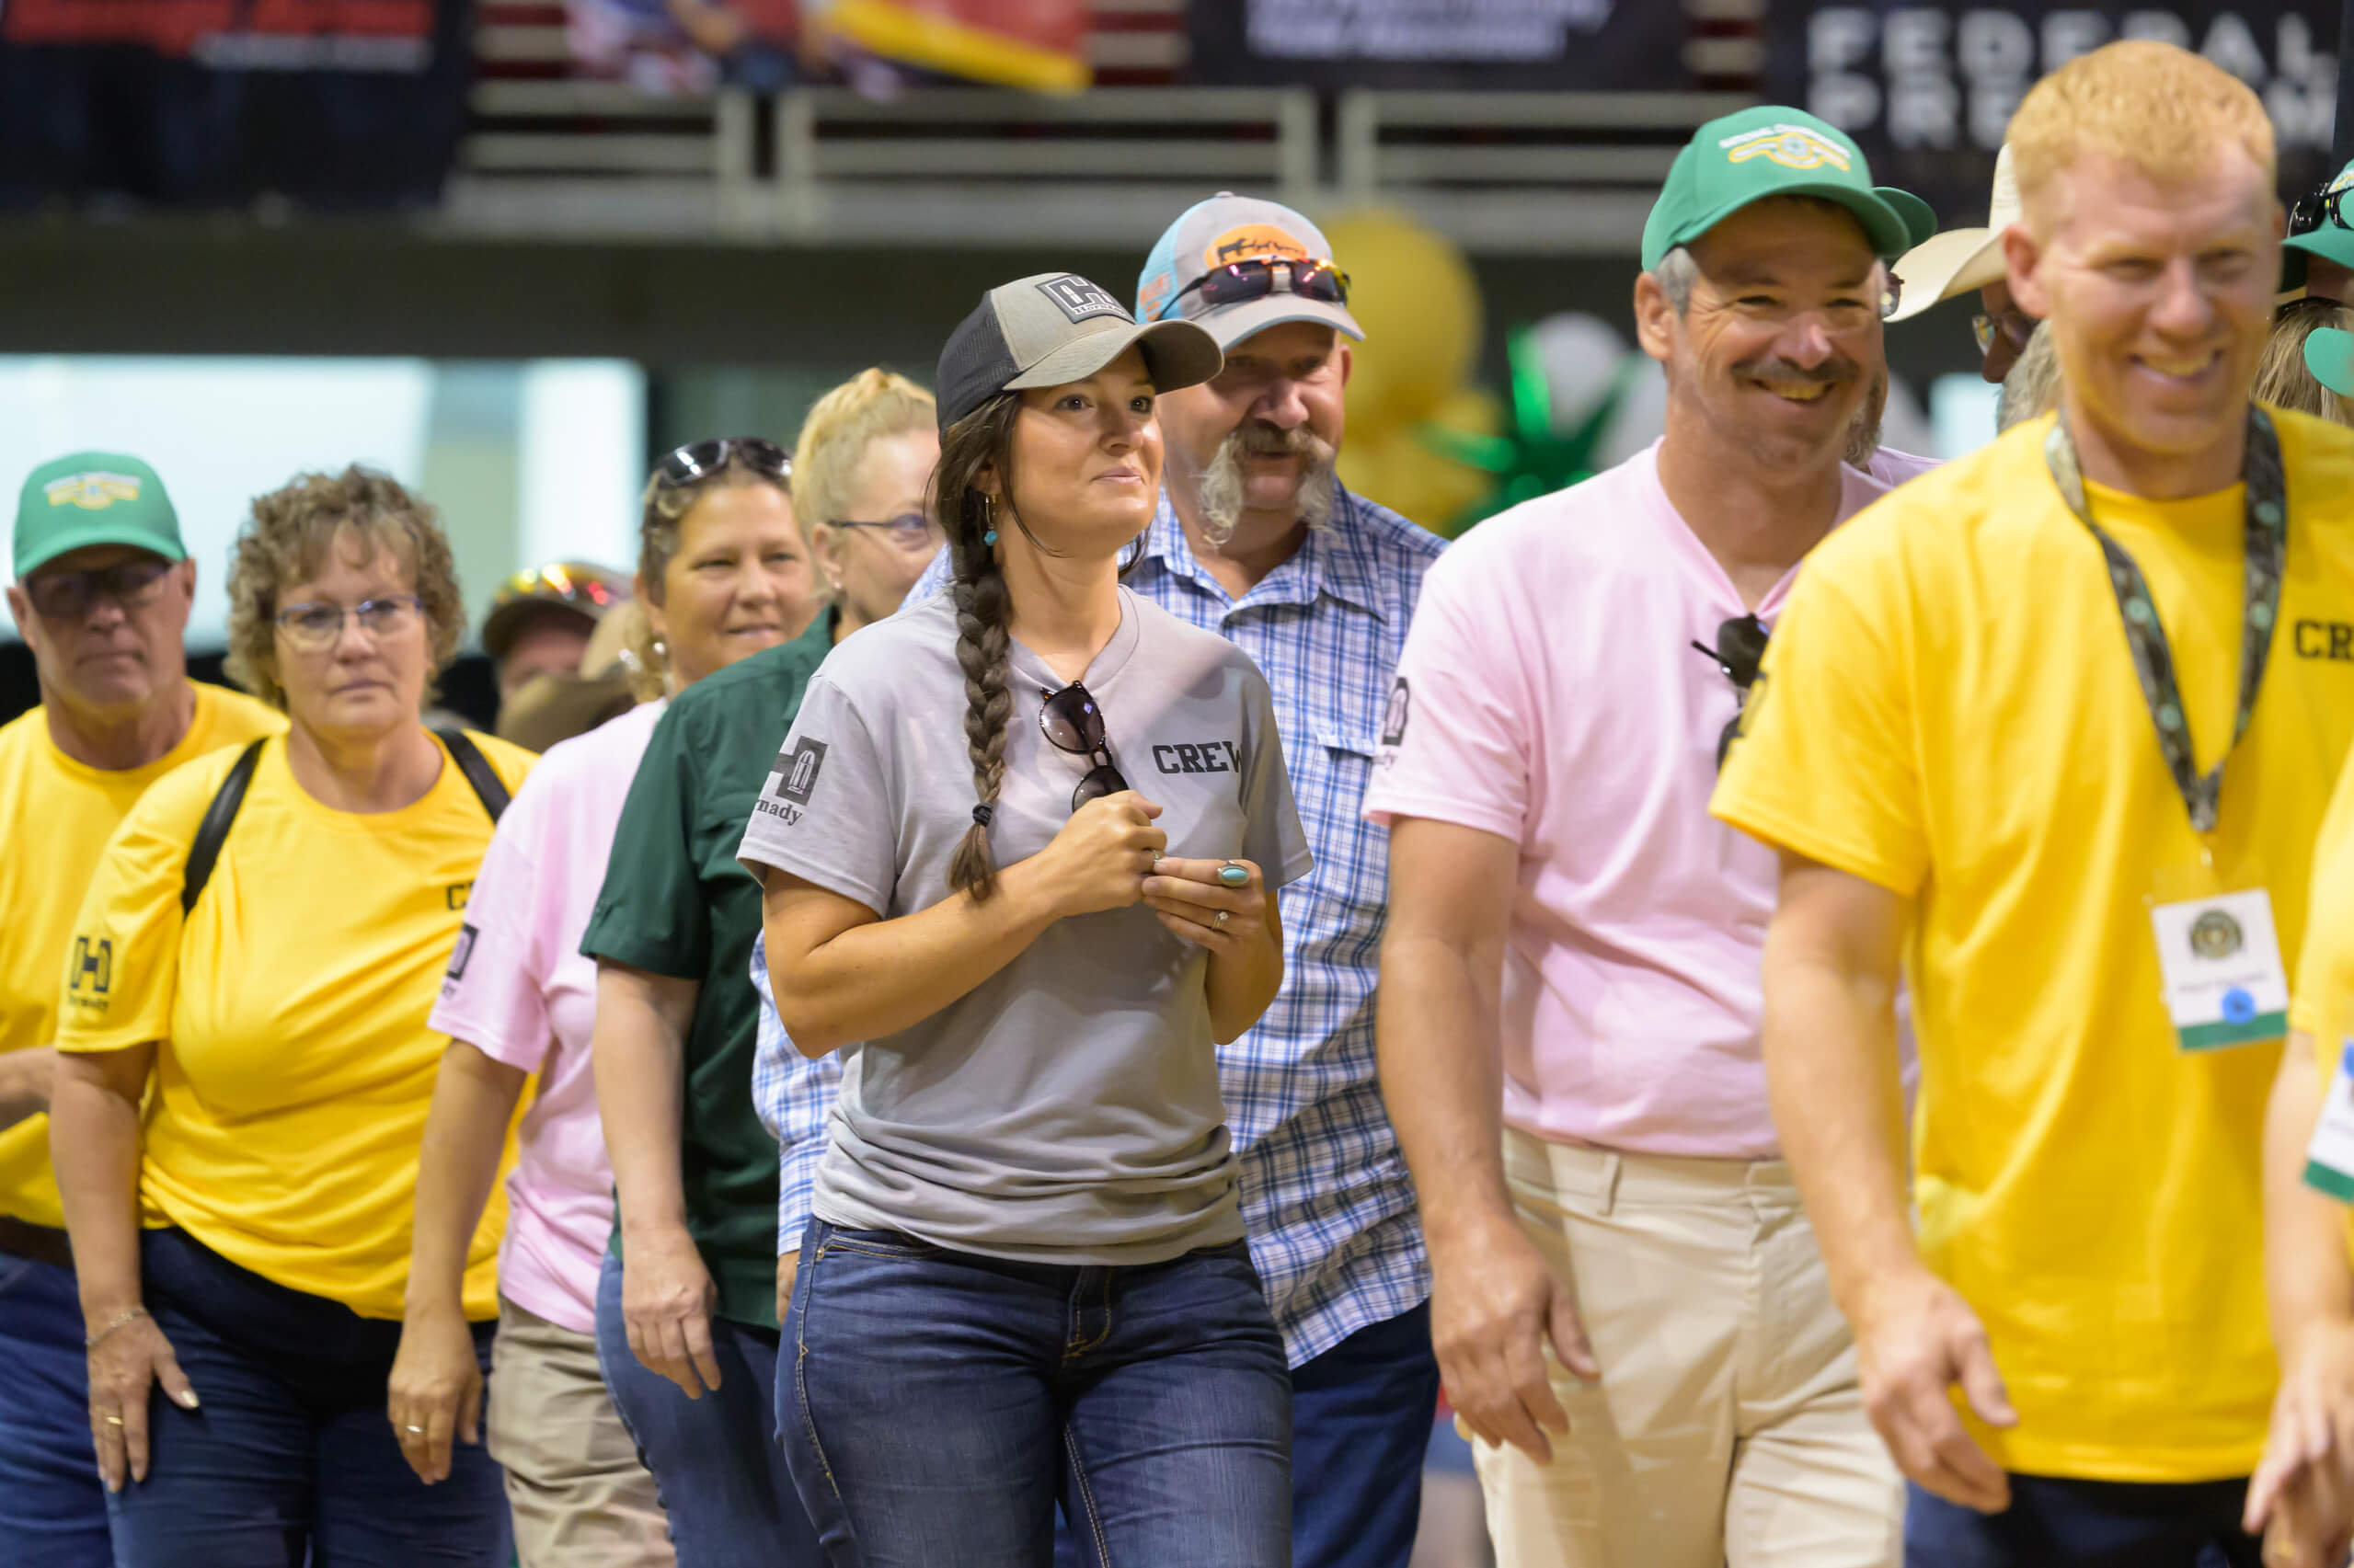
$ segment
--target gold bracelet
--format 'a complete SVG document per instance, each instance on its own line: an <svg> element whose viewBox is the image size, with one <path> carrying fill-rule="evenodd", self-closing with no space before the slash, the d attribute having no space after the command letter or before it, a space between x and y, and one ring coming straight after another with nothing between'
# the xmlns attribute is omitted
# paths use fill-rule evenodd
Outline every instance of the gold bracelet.
<svg viewBox="0 0 2354 1568"><path fill-rule="evenodd" d="M119 1329L135 1321L148 1316L148 1310L143 1306L135 1306L121 1313L96 1334L86 1339L86 1352L96 1349L102 1342Z"/></svg>

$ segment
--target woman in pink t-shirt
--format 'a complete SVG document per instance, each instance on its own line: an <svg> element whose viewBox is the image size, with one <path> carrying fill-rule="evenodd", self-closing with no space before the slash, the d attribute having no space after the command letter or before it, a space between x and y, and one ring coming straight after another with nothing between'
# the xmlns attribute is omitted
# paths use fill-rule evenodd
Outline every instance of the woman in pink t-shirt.
<svg viewBox="0 0 2354 1568"><path fill-rule="evenodd" d="M626 795L664 704L653 700L549 751L504 817L483 863L430 1025L451 1036L422 1141L406 1324L390 1382L389 1416L408 1462L429 1484L449 1473L453 1440L476 1441L485 1389L466 1338L457 1288L467 1242L480 1220L526 1080L536 1072L540 1088L522 1120L500 1273L500 1310L486 1429L492 1456L503 1466L522 1568L669 1563L673 1555L660 1499L601 1378L594 1339L594 1293L613 1220L612 1180L596 1106L591 1057L597 972L580 950ZM681 447L656 470L645 495L637 598L649 633L637 656L651 700L804 631L817 612L816 578L788 498L789 461L767 441L737 440Z"/></svg>

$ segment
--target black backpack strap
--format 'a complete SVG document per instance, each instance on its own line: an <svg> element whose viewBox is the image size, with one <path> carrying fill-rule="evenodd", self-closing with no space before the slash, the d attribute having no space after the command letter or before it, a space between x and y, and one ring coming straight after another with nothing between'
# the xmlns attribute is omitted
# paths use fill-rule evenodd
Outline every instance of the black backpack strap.
<svg viewBox="0 0 2354 1568"><path fill-rule="evenodd" d="M189 913L210 880L224 843L240 809L258 763L266 740L257 738L243 750L209 806L191 844L184 874L180 905L184 918Z"/></svg>
<svg viewBox="0 0 2354 1568"><path fill-rule="evenodd" d="M506 785L479 749L460 729L449 728L431 732L440 739L478 798L494 826L512 798Z"/></svg>

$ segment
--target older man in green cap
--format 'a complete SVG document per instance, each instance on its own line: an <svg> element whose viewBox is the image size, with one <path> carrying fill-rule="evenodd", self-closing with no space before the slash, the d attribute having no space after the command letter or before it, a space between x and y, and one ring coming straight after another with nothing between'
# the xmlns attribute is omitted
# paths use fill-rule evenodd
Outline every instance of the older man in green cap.
<svg viewBox="0 0 2354 1568"><path fill-rule="evenodd" d="M1502 1567L1889 1568L1899 1551L1901 1486L1863 1410L1852 1340L1834 1306L1765 1101L1758 975L1776 883L1773 854L1707 818L1717 769L1800 559L1829 532L1921 464L1884 452L1864 472L1842 460L1883 361L1888 263L1934 227L1925 205L1872 183L1863 153L1837 129L1794 109L1766 106L1705 124L1677 157L1647 226L1634 303L1643 349L1667 368L1663 441L1602 475L1485 521L1433 564L1403 655L1364 809L1392 828L1391 902L1377 1031L1384 1093L1419 1195L1433 1269L1432 1334L1451 1401L1470 1433Z"/></svg>
<svg viewBox="0 0 2354 1568"><path fill-rule="evenodd" d="M34 655L43 703L0 731L0 1536L27 1561L60 1568L99 1568L110 1561L104 1501L90 1436L85 1382L84 1322L48 1153L47 1109L55 1009L64 986L104 988L111 982L109 953L72 953L72 923L91 870L116 825L153 779L206 752L284 728L284 720L258 701L187 679L183 642L196 578L167 490L147 464L119 453L83 452L43 464L23 483L14 528L8 609Z"/></svg>

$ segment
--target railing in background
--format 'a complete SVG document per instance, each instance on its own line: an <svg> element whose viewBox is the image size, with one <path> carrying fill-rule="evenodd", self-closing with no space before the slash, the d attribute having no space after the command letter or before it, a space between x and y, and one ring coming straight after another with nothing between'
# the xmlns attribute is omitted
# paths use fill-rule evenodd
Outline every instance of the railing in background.
<svg viewBox="0 0 2354 1568"><path fill-rule="evenodd" d="M732 89L670 97L575 75L562 5L485 0L473 120L439 222L472 233L797 244L1010 245L1070 235L1118 246L1148 245L1175 210L1213 189L1256 191L1317 211L1377 202L1401 207L1476 251L1563 254L1629 251L1675 149L1699 122L1753 100L1760 0L1683 0L1692 29L1684 63L1711 91L1668 94L1351 90L1326 103L1308 88L1226 88L1180 85L1189 54L1184 0L1094 0L1089 53L1101 86L1068 98L972 87L920 87L880 100L836 87L795 88L767 98Z"/></svg>

